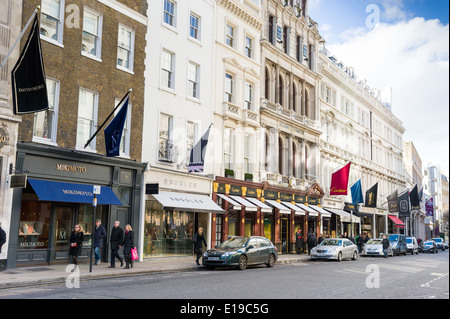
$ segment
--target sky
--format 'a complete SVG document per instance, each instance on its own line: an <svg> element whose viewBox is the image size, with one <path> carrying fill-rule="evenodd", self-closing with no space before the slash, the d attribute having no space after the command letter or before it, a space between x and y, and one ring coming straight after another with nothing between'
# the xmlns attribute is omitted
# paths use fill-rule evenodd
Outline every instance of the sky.
<svg viewBox="0 0 450 319"><path fill-rule="evenodd" d="M405 129L403 140L413 142L421 158L423 168L429 162L440 166L443 174L449 175L449 0L310 0L309 16L318 23L320 33L325 40L327 49L347 66L353 67L358 78L365 79L371 88L382 89L392 88L392 112L402 122Z"/></svg>

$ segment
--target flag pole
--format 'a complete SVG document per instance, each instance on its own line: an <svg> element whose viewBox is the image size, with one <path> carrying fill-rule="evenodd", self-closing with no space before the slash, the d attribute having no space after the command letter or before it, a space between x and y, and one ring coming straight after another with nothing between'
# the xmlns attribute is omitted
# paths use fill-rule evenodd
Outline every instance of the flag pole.
<svg viewBox="0 0 450 319"><path fill-rule="evenodd" d="M3 60L0 65L0 70L5 65L7 60L18 43L21 39L31 23L35 16L39 10L39 5L34 11L31 17L23 29L18 38L13 45L9 51L6 56Z"/></svg>
<svg viewBox="0 0 450 319"><path fill-rule="evenodd" d="M118 104L109 115L97 130L93 135L86 143L84 147L85 149L101 130L105 125L109 119L113 116L114 113L125 100L129 95L132 91L132 89L129 89L129 90Z"/></svg>

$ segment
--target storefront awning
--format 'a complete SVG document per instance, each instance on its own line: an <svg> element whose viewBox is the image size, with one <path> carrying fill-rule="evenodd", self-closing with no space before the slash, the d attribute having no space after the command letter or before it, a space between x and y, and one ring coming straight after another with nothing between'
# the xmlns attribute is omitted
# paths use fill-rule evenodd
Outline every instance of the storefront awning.
<svg viewBox="0 0 450 319"><path fill-rule="evenodd" d="M297 206L291 203L286 201L282 201L281 203L291 209L294 210L296 216L297 215L305 215L305 214L304 210L303 210Z"/></svg>
<svg viewBox="0 0 450 319"><path fill-rule="evenodd" d="M189 212L212 213L216 213L220 214L225 213L211 198L205 195L192 194L172 192L168 192L160 191L159 194L152 195L163 205L163 209L170 210L176 210Z"/></svg>
<svg viewBox="0 0 450 319"><path fill-rule="evenodd" d="M272 212L272 208L268 206L262 202L255 198L252 198L248 197L247 200L251 202L257 206L261 208L261 212L266 213L270 213Z"/></svg>
<svg viewBox="0 0 450 319"><path fill-rule="evenodd" d="M241 206L238 202L235 201L231 198L225 195L221 194L217 194L219 197L228 202L232 206L231 209L234 210L241 210L242 207Z"/></svg>
<svg viewBox="0 0 450 319"><path fill-rule="evenodd" d="M323 208L327 211L331 213L333 213L340 216L342 222L351 222L351 214L341 210L334 209L328 208ZM360 217L353 215L353 222L356 223L360 223Z"/></svg>
<svg viewBox="0 0 450 319"><path fill-rule="evenodd" d="M230 195L230 199L231 198L239 203L244 206L246 211L252 212L256 212L257 210L257 206L256 206L247 200L245 198L233 195Z"/></svg>
<svg viewBox="0 0 450 319"><path fill-rule="evenodd" d="M93 185L60 182L32 179L28 179L28 181L34 190L40 201L63 202L87 204L93 204L94 195L93 190ZM97 205L122 205L122 204L110 187L101 186L101 192L97 196Z"/></svg>
<svg viewBox="0 0 450 319"><path fill-rule="evenodd" d="M282 214L291 214L291 210L274 200L267 200L266 198L265 202L274 207L279 209L279 212Z"/></svg>
<svg viewBox="0 0 450 319"><path fill-rule="evenodd" d="M309 216L319 216L319 213L313 209L303 204L299 203L295 204L305 211L307 211Z"/></svg>
<svg viewBox="0 0 450 319"><path fill-rule="evenodd" d="M405 224L397 217L393 215L388 215L389 219L391 219L392 223L393 221L395 225L396 223L396 227L399 228L405 228Z"/></svg>
<svg viewBox="0 0 450 319"><path fill-rule="evenodd" d="M331 213L330 213L326 211L320 207L315 205L311 205L308 207L310 207L315 210L319 212L320 213L322 217L329 218L331 218Z"/></svg>

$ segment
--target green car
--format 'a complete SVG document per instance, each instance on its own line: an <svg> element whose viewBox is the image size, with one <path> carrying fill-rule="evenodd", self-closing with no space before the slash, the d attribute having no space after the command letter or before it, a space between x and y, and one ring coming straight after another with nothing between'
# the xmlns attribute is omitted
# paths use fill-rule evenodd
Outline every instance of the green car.
<svg viewBox="0 0 450 319"><path fill-rule="evenodd" d="M219 246L213 249L206 251L203 256L203 264L208 269L213 269L216 267L236 267L241 270L245 270L248 265L265 264L269 267L274 267L275 264L278 258L277 248L273 245L271 241L264 237L255 236L247 237L233 236L219 245Z"/></svg>

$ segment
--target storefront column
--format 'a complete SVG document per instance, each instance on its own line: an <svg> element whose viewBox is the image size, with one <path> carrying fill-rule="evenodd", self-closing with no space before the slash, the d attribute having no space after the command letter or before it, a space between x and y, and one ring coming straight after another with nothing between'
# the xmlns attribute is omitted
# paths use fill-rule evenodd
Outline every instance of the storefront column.
<svg viewBox="0 0 450 319"><path fill-rule="evenodd" d="M293 253L295 253L296 249L295 248L295 211L292 211L290 217L290 222L289 231L290 235L289 244L289 251Z"/></svg>
<svg viewBox="0 0 450 319"><path fill-rule="evenodd" d="M215 248L216 238L216 220L217 216L214 212L212 215L211 230L211 248ZM213 184L213 188L212 199L214 202L215 203L217 203L217 193L219 185L217 182L214 182Z"/></svg>
<svg viewBox="0 0 450 319"><path fill-rule="evenodd" d="M275 220L274 229L274 243L280 253L282 251L281 242L281 230L280 217L280 213L278 208L274 208L274 222Z"/></svg>
<svg viewBox="0 0 450 319"><path fill-rule="evenodd" d="M305 246L308 234L308 220L309 214L310 213L306 212L305 213L303 224L303 251L306 252Z"/></svg>

